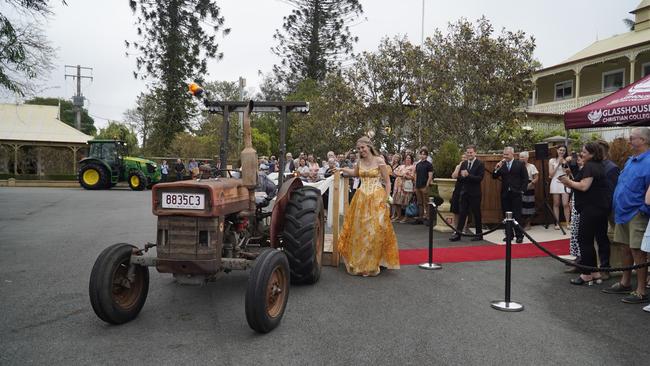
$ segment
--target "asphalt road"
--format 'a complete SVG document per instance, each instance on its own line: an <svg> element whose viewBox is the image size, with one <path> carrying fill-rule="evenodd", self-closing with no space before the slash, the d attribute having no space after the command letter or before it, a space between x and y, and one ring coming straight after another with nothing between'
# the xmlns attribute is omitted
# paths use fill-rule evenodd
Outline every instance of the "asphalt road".
<svg viewBox="0 0 650 366"><path fill-rule="evenodd" d="M233 272L216 282L202 287L178 286L169 275L152 270L149 297L138 319L121 326L108 326L95 316L88 299L88 280L95 258L108 245L119 242L142 244L154 240L155 218L151 213L149 192L133 192L122 189L94 192L77 189L29 188L0 188L0 365L152 364L161 365L394 365L401 364L472 365L650 365L650 314L641 311L641 306L621 304L618 296L601 294L600 287L572 287L562 265L548 258L518 260L513 263L513 299L526 305L522 313L504 313L491 309L490 300L503 299L503 262L447 263L441 271L429 272L410 266L372 278L351 277L342 269L325 267L321 281L314 286L292 287L283 323L267 336L251 331L245 320L244 301L247 272ZM412 237L416 229L402 225L397 228L398 237ZM421 225L423 246L428 238Z"/></svg>

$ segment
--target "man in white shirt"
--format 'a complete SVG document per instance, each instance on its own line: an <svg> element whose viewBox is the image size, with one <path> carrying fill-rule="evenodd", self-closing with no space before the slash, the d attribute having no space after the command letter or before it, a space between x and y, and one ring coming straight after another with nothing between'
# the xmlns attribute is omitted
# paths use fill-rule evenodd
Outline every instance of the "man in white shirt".
<svg viewBox="0 0 650 366"><path fill-rule="evenodd" d="M330 163L328 162L332 159L334 159L336 163L336 167L338 168L340 167L338 161L336 161L336 154L332 151L328 151L327 154L327 162ZM324 163L323 166L325 165Z"/></svg>
<svg viewBox="0 0 650 366"><path fill-rule="evenodd" d="M288 173L290 174L294 172L295 168L294 159L293 161L292 155L289 151L287 154L286 152L286 157L285 166L283 171L286 175Z"/></svg>

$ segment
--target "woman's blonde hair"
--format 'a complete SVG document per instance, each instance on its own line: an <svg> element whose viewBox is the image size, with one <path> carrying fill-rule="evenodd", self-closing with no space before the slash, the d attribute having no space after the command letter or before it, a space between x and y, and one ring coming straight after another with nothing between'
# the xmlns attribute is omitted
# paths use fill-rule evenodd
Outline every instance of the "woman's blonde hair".
<svg viewBox="0 0 650 366"><path fill-rule="evenodd" d="M357 144L359 144L360 143L365 145L368 146L368 147L370 151L373 156L379 156L379 154L373 145L372 142L369 137L365 136L363 136L357 140Z"/></svg>

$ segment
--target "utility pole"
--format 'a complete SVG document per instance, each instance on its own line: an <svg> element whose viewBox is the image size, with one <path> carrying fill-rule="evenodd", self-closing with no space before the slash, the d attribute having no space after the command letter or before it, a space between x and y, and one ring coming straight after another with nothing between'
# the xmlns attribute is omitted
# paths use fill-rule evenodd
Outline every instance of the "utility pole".
<svg viewBox="0 0 650 366"><path fill-rule="evenodd" d="M418 135L418 149L422 148L422 126L423 120L422 122L423 107L422 103L423 95L423 79L420 75L420 101L419 112ZM422 0L422 9L421 32L421 41L420 43L421 51L424 55L424 22L425 6L425 2L426 1Z"/></svg>
<svg viewBox="0 0 650 366"><path fill-rule="evenodd" d="M70 65L65 65L66 73L69 68L76 68L76 74L65 74L65 78L70 77L74 79L76 78L77 84L77 91L75 96L73 96L73 106L75 107L76 115L76 129L81 131L81 113L84 103L84 98L81 92L81 79L84 78L88 79L93 80L92 73L93 68L86 67L82 67L79 65L74 66ZM85 70L89 70L91 76L81 76L81 69Z"/></svg>

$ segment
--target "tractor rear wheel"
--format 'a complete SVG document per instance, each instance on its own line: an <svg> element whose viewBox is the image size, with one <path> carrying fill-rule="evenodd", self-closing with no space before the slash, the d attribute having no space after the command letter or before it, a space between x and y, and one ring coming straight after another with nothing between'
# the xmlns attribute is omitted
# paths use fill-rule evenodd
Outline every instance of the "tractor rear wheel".
<svg viewBox="0 0 650 366"><path fill-rule="evenodd" d="M290 267L292 284L314 284L319 280L322 264L322 257L324 242L324 214L322 198L320 190L312 187L302 187L292 192L286 208L283 238L283 247L288 259Z"/></svg>
<svg viewBox="0 0 650 366"><path fill-rule="evenodd" d="M122 324L134 319L138 315L146 300L149 284L149 271L147 267L131 264L130 259L133 252L134 246L126 243L119 243L106 248L99 256L95 262L91 274L89 286L89 294L92 307L97 316L104 321L113 324Z"/></svg>
<svg viewBox="0 0 650 366"><path fill-rule="evenodd" d="M280 251L273 249L267 249L258 256L252 268L248 282L245 300L245 310L247 322L252 329L260 333L268 333L279 325L284 313L288 299L289 291L290 276L289 267L286 256Z"/></svg>
<svg viewBox="0 0 650 366"><path fill-rule="evenodd" d="M79 182L82 187L89 190L94 190L108 188L110 187L110 177L105 167L95 163L88 163L81 167L79 171Z"/></svg>
<svg viewBox="0 0 650 366"><path fill-rule="evenodd" d="M129 186L132 190L139 191L141 191L145 189L147 184L147 180L143 173L139 171L135 171L131 173L130 173L128 178L128 182Z"/></svg>

